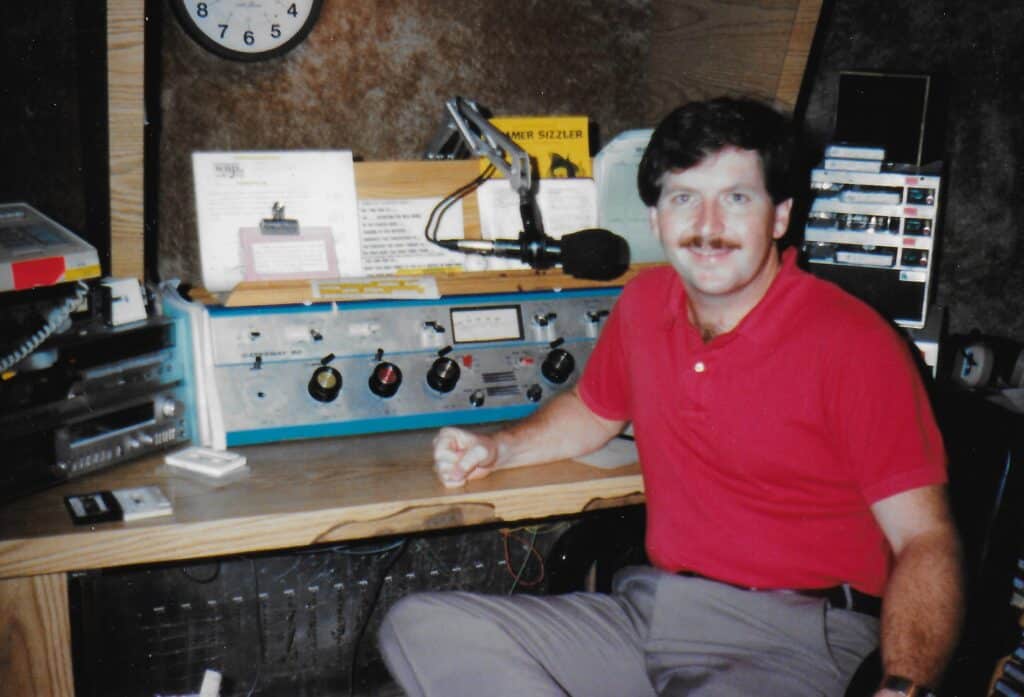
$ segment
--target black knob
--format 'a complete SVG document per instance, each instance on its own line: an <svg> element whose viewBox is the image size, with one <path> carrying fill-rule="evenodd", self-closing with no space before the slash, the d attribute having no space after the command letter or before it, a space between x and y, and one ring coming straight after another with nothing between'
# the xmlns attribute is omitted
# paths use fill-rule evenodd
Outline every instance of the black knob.
<svg viewBox="0 0 1024 697"><path fill-rule="evenodd" d="M572 355L566 350L559 348L554 348L546 357L541 366L541 372L543 376L553 383L558 384L564 383L574 371L575 365L575 361Z"/></svg>
<svg viewBox="0 0 1024 697"><path fill-rule="evenodd" d="M557 319L557 314L553 312L549 312L547 313L539 313L534 315L534 320L537 325L541 327L547 327L553 320Z"/></svg>
<svg viewBox="0 0 1024 697"><path fill-rule="evenodd" d="M533 384L527 388L526 395L527 399L532 402L539 402L543 394L543 388L538 384Z"/></svg>
<svg viewBox="0 0 1024 697"><path fill-rule="evenodd" d="M402 381L402 373L398 366L392 363L386 362L382 362L376 366L369 379L369 387L371 391L378 396L387 398L393 396L398 390Z"/></svg>
<svg viewBox="0 0 1024 697"><path fill-rule="evenodd" d="M427 374L427 384L433 389L442 393L447 393L454 389L460 377L461 371L457 362L452 359L445 357L438 357L433 363Z"/></svg>
<svg viewBox="0 0 1024 697"><path fill-rule="evenodd" d="M485 395L484 391L479 389L472 392L469 398L470 404L474 407L480 407L484 405L485 399Z"/></svg>
<svg viewBox="0 0 1024 697"><path fill-rule="evenodd" d="M331 366L322 365L314 371L308 385L308 392L315 399L322 402L329 402L334 400L338 395L342 387L343 381L340 372Z"/></svg>

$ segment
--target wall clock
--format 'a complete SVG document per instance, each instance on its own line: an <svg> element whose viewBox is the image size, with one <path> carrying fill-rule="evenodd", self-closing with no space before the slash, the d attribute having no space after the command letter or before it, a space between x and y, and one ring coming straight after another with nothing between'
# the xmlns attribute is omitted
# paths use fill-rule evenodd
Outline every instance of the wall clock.
<svg viewBox="0 0 1024 697"><path fill-rule="evenodd" d="M242 61L258 61L282 55L296 46L307 36L318 18L323 0L171 0L172 7L186 31L195 41L208 50L225 58Z"/></svg>

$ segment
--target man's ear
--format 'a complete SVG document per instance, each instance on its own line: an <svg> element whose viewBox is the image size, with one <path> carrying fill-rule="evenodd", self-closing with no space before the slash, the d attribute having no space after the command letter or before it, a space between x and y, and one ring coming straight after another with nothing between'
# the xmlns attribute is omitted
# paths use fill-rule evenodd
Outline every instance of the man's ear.
<svg viewBox="0 0 1024 697"><path fill-rule="evenodd" d="M785 234L788 228L792 209L793 199L789 198L775 205L774 223L772 237L777 240L782 238Z"/></svg>

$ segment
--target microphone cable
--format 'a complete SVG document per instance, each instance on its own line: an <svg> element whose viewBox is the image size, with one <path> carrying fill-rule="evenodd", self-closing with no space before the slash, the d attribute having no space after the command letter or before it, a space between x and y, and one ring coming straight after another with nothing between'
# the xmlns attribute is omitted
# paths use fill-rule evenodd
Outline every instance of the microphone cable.
<svg viewBox="0 0 1024 697"><path fill-rule="evenodd" d="M494 175L496 168L490 163L478 176L441 199L434 207L430 213L424 229L424 237L430 243L441 246L437 238L441 220L450 207L477 189Z"/></svg>

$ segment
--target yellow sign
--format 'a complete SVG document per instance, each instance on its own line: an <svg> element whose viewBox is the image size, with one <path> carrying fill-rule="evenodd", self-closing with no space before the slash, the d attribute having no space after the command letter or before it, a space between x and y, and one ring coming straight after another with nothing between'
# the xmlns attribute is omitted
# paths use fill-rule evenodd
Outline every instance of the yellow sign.
<svg viewBox="0 0 1024 697"><path fill-rule="evenodd" d="M589 143L589 127L588 118L584 116L552 116L548 117L495 117L490 119L491 123L527 152L533 162L535 176L542 178L588 178L592 176Z"/></svg>

